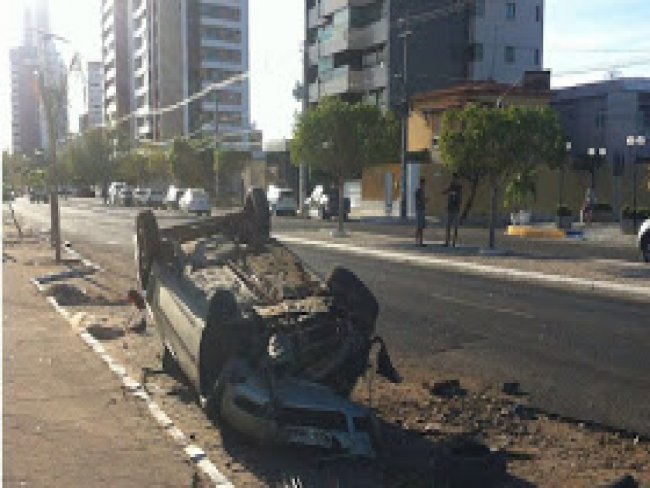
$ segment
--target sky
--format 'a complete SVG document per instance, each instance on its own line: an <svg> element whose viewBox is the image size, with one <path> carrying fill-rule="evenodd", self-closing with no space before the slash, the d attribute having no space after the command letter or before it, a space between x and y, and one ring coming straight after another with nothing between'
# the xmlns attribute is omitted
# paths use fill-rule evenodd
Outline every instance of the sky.
<svg viewBox="0 0 650 488"><path fill-rule="evenodd" d="M546 0L544 62L544 67L553 71L552 83L554 87L567 86L608 78L614 70L618 76L650 76L650 36L647 29L650 24L650 0ZM292 95L293 86L302 76L300 51L303 37L303 0L250 0L250 41L251 119L264 133L264 140L290 136L295 113L301 108ZM50 0L52 31L70 40L72 46L61 45L62 56L68 61L76 50L87 61L100 60L100 0ZM9 49L21 42L22 10L24 3L33 0L0 0L0 150L11 146L11 118ZM76 120L83 102L81 97L76 97L71 103L71 117ZM80 92L78 85L70 91Z"/></svg>

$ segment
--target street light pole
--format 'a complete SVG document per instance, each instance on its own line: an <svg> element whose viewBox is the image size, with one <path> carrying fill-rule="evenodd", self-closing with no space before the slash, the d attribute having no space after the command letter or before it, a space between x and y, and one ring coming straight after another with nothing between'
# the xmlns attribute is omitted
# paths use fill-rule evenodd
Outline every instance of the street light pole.
<svg viewBox="0 0 650 488"><path fill-rule="evenodd" d="M637 203L638 184L637 175L638 175L637 168L637 147L645 146L646 140L645 136L639 135L641 136L627 136L627 145L630 149L633 168L633 220L634 232L638 233L638 218L637 214L638 212Z"/></svg>
<svg viewBox="0 0 650 488"><path fill-rule="evenodd" d="M403 39L403 61L402 82L403 92L402 115L401 140L401 179L400 212L400 218L405 220L407 216L407 193L408 189L407 178L407 163L408 141L409 96L408 93L408 39L412 32L408 28L407 19L403 18L399 20L402 25L402 32L398 36Z"/></svg>

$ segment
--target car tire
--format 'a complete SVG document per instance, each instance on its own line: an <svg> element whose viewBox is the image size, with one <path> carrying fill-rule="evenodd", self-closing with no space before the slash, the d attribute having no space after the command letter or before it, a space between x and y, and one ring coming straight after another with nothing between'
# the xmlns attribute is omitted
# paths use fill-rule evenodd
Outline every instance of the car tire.
<svg viewBox="0 0 650 488"><path fill-rule="evenodd" d="M640 247L641 251L642 258L645 263L650 263L650 235L646 235L641 241Z"/></svg>
<svg viewBox="0 0 650 488"><path fill-rule="evenodd" d="M361 329L361 332L369 337L374 333L375 325L379 312L379 305L376 299L372 293L362 281L353 272L346 268L337 266L330 273L327 279L327 285L336 303L347 309L351 316L355 325Z"/></svg>
<svg viewBox="0 0 650 488"><path fill-rule="evenodd" d="M269 204L264 190L260 188L251 188L248 193L245 201L244 212L246 216L246 221L244 233L245 241L250 244L260 244L268 241L270 237L270 219Z"/></svg>
<svg viewBox="0 0 650 488"><path fill-rule="evenodd" d="M239 309L233 293L226 289L217 289L210 299L206 324L202 334L199 355L201 393L209 397L212 393L212 388L220 376L224 366L233 355L239 352L238 347L245 331L241 321Z"/></svg>
<svg viewBox="0 0 650 488"><path fill-rule="evenodd" d="M136 219L136 250L137 272L138 283L143 290L147 290L150 272L154 261L160 254L160 236L158 226L154 214L150 209L139 213Z"/></svg>

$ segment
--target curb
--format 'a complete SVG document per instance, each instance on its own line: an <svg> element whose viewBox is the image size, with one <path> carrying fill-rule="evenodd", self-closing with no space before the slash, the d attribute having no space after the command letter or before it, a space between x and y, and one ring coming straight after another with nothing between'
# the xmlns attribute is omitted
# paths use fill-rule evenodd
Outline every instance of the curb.
<svg viewBox="0 0 650 488"><path fill-rule="evenodd" d="M140 383L129 376L125 367L113 360L99 340L83 328L78 334L80 338L88 347L94 351L122 383L122 388L132 396L146 403L150 414L184 452L194 465L204 473L217 488L234 488L233 484L221 473L208 457L205 451L197 445L190 443L187 437L174 423L172 419L168 416L152 398L146 390ZM44 283L70 277L70 271L50 274L43 277L34 278L30 280L41 293L45 291ZM54 297L48 296L46 300L71 326L75 326L74 321L75 317L67 310L58 303ZM84 260L76 251L69 250L78 256L86 266L99 269L88 260Z"/></svg>
<svg viewBox="0 0 650 488"><path fill-rule="evenodd" d="M604 281L579 278L506 268L490 265L471 263L452 259L385 250L375 249L347 244L313 240L279 234L275 234L273 237L287 244L294 244L336 250L342 252L376 258L398 263L406 263L423 267L435 267L484 277L488 276L500 279L519 280L546 285L550 287L564 289L569 288L580 291L592 293L598 293L609 296L614 295L618 297L642 301L647 304L650 299L650 287L645 287Z"/></svg>

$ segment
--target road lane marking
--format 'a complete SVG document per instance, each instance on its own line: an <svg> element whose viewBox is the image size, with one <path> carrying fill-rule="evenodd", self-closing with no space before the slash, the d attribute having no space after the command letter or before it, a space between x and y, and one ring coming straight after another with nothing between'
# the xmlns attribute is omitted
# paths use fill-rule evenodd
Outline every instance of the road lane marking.
<svg viewBox="0 0 650 488"><path fill-rule="evenodd" d="M562 288L568 287L582 291L597 292L608 294L614 294L628 298L646 301L650 298L650 287L639 286L606 281L588 279L542 273L468 262L419 254L410 254L403 252L375 249L347 244L308 239L275 233L273 237L287 244L294 244L334 250L399 263L405 263L425 267L434 267L462 272L479 276L491 276L499 279L522 280Z"/></svg>
<svg viewBox="0 0 650 488"><path fill-rule="evenodd" d="M535 315L513 309L482 304L473 301L436 293L430 293L431 297L450 302L479 309L511 315L532 320L536 319Z"/></svg>
<svg viewBox="0 0 650 488"><path fill-rule="evenodd" d="M205 474L217 488L234 488L233 484L223 475L200 447L190 443L184 433L176 426L170 418L151 397L144 387L137 381L128 375L125 367L115 362L105 350L102 344L90 333L86 330L81 330L77 334L88 347L92 349L118 378L126 390L133 396L146 404L153 418L183 450L195 466ZM54 297L47 297L47 302L76 329L73 315L58 303ZM45 290L38 278L30 280L41 293Z"/></svg>

